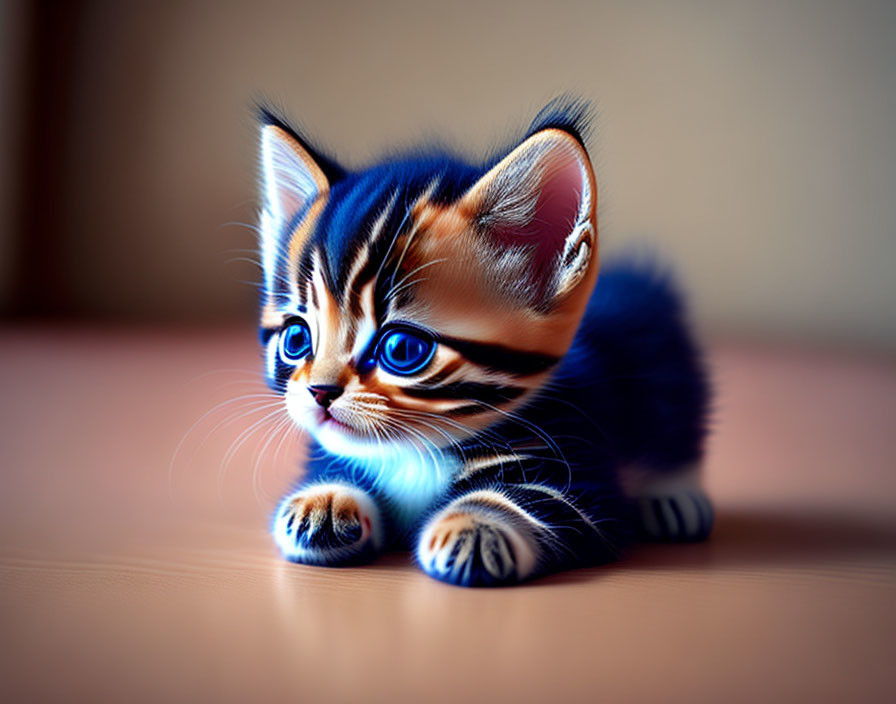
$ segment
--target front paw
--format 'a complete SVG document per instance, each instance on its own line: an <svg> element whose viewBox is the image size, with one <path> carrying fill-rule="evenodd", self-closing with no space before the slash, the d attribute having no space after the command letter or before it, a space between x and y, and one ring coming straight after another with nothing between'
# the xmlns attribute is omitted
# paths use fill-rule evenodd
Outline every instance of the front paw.
<svg viewBox="0 0 896 704"><path fill-rule="evenodd" d="M520 582L533 574L538 560L538 546L531 532L523 527L513 514L476 501L464 500L450 505L431 520L420 536L416 552L417 560L425 572L438 580L462 586L498 586Z"/></svg>
<svg viewBox="0 0 896 704"><path fill-rule="evenodd" d="M285 557L294 562L319 565L336 566L370 561L376 554L382 543L379 511L370 496L356 488L338 484L322 484L308 487L288 496L280 505L274 522L273 533L276 543Z"/></svg>

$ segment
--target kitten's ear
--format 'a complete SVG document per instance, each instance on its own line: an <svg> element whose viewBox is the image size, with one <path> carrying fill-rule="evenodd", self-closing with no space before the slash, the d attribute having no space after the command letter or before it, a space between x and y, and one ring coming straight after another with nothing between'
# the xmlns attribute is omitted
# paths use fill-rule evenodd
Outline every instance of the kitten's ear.
<svg viewBox="0 0 896 704"><path fill-rule="evenodd" d="M277 124L263 124L261 128L261 167L262 191L265 212L281 226L308 208L316 201L328 193L330 184L324 170L318 165L310 152L304 148L298 139Z"/></svg>
<svg viewBox="0 0 896 704"><path fill-rule="evenodd" d="M596 192L593 171L585 149L576 137L561 129L550 128L534 133L482 177L458 202L480 235L492 245L498 275L517 290L523 292L537 308L548 307L585 281L597 253L595 223Z"/></svg>
<svg viewBox="0 0 896 704"><path fill-rule="evenodd" d="M317 218L326 202L331 183L339 178L340 170L334 163L314 152L292 131L267 112L263 112L260 139L262 203L259 226L261 258L266 292L271 294L295 280L300 254L312 232Z"/></svg>

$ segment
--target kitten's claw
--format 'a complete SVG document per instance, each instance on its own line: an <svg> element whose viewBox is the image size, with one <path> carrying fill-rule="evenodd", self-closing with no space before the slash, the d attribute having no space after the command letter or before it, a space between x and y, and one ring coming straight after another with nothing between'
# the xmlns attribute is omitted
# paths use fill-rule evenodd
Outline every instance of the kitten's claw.
<svg viewBox="0 0 896 704"><path fill-rule="evenodd" d="M284 556L291 561L310 564L335 566L368 561L375 556L382 543L379 513L371 498L361 490L341 484L325 484L307 487L287 497L278 509L273 529L274 538Z"/></svg>
<svg viewBox="0 0 896 704"><path fill-rule="evenodd" d="M532 575L537 562L537 547L530 533L524 530L513 521L497 512L450 507L435 517L424 530L420 537L417 549L417 559L426 573L441 581L464 586L495 586L516 583Z"/></svg>

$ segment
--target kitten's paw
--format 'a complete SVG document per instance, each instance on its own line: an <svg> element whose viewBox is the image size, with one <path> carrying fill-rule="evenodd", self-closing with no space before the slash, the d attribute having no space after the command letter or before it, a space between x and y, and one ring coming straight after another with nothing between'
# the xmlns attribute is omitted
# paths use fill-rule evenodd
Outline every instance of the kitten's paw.
<svg viewBox="0 0 896 704"><path fill-rule="evenodd" d="M381 527L379 512L371 497L359 489L339 484L322 484L307 487L287 497L278 509L273 529L274 538L284 556L291 561L309 564L336 566L368 561L375 556L382 544Z"/></svg>
<svg viewBox="0 0 896 704"><path fill-rule="evenodd" d="M638 500L642 535L647 540L659 542L691 542L705 540L712 530L714 515L711 503L702 490L696 487L678 487L674 491L645 493Z"/></svg>
<svg viewBox="0 0 896 704"><path fill-rule="evenodd" d="M526 520L515 514L524 511L497 492L481 491L456 500L433 518L421 533L416 552L417 560L425 572L438 580L464 586L496 586L517 583L532 575L537 565L539 549L532 531L524 525Z"/></svg>

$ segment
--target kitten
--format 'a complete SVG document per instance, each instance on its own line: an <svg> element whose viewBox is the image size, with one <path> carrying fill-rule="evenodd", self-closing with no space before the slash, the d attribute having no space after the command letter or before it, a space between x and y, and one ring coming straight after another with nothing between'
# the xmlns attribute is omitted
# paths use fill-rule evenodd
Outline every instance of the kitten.
<svg viewBox="0 0 896 704"><path fill-rule="evenodd" d="M595 178L582 138L588 112L579 104L554 102L539 114L524 140L500 158L479 166L436 153L388 160L361 171L345 171L270 111L261 110L261 181L260 246L265 280L260 326L268 385L283 395L290 416L314 438L303 482L283 500L273 520L273 537L286 558L307 564L338 565L364 563L390 547L410 547L425 573L449 583L472 586L511 584L550 572L613 560L636 538L687 542L707 537L713 521L711 505L693 480L702 453L708 392L698 353L685 325L681 305L668 279L649 266L623 262L603 268L599 284Z"/></svg>

